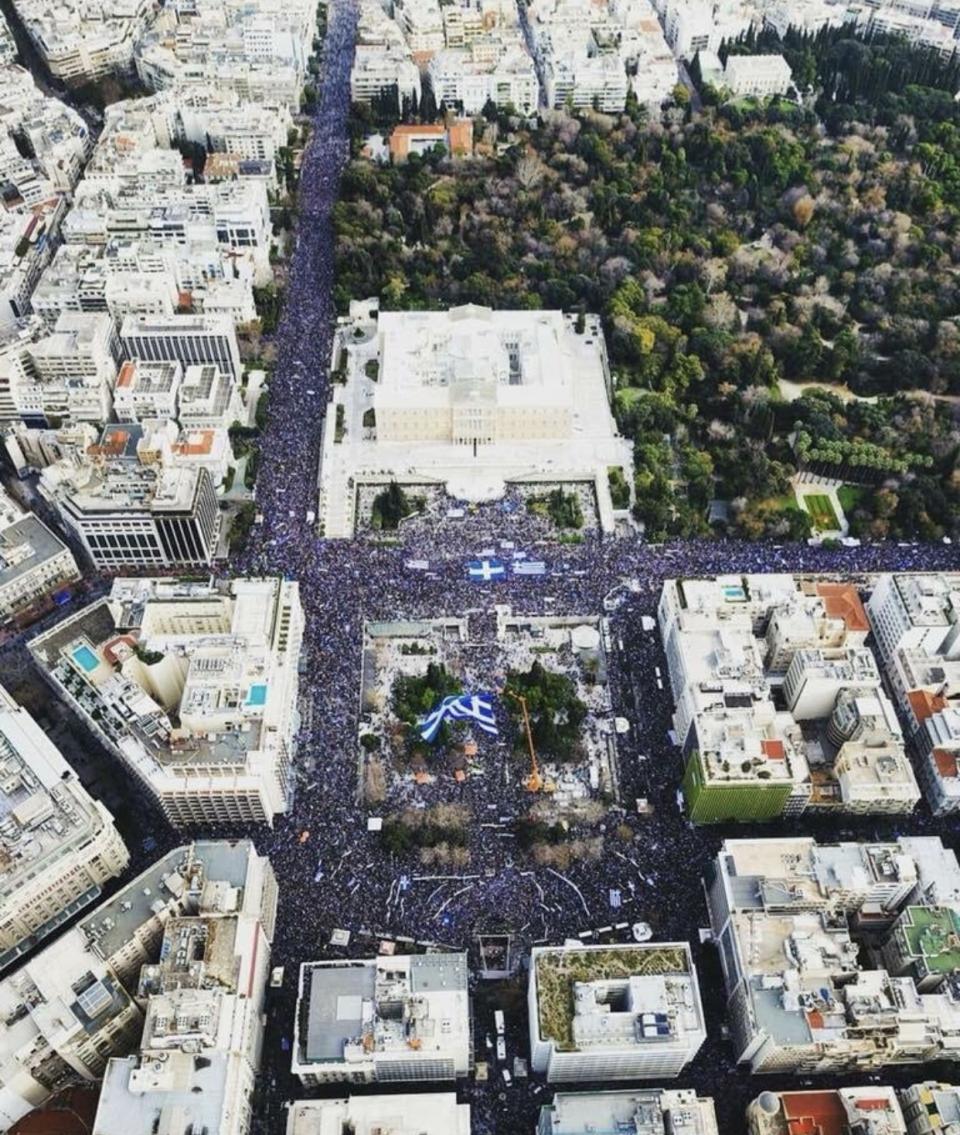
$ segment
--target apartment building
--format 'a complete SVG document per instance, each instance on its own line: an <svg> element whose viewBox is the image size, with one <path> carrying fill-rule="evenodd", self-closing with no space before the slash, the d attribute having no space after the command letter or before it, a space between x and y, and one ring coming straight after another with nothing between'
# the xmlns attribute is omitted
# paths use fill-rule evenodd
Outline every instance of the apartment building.
<svg viewBox="0 0 960 1135"><path fill-rule="evenodd" d="M0 335L8 335L16 332L31 313L30 299L43 271L49 262L55 237L65 210L64 197L57 195L19 211L0 211Z"/></svg>
<svg viewBox="0 0 960 1135"><path fill-rule="evenodd" d="M215 483L209 470L196 461L176 461L172 452L166 464L141 447L144 429L135 425L106 427L98 444L83 452L76 452L41 471L39 491L58 511L64 523L74 531L97 568L193 566L208 566L216 552L220 518Z"/></svg>
<svg viewBox="0 0 960 1135"><path fill-rule="evenodd" d="M727 1017L738 1062L756 1073L778 1072L805 1075L877 1069L890 1065L960 1059L960 1004L952 984L937 992L924 992L911 976L898 976L881 967L864 968L861 950L867 938L893 925L908 903L940 905L947 890L955 904L959 865L937 839L905 839L887 845L843 844L817 846L811 839L786 839L726 840L705 881L713 937L718 947L727 995Z"/></svg>
<svg viewBox="0 0 960 1135"><path fill-rule="evenodd" d="M763 1091L747 1108L748 1135L789 1135L793 1132L807 1131L821 1135L909 1135L895 1089L876 1085L865 1087L792 1091Z"/></svg>
<svg viewBox="0 0 960 1135"><path fill-rule="evenodd" d="M437 103L457 108L467 115L478 115L489 101L500 107L513 107L519 114L528 115L535 113L539 102L540 86L534 63L519 42L497 54L494 60L481 58L475 44L462 48L446 48L434 54L426 68Z"/></svg>
<svg viewBox="0 0 960 1135"><path fill-rule="evenodd" d="M55 78L69 84L80 84L94 80L112 72L128 70L132 66L134 44L155 6L151 0L95 0L82 3L78 0L65 0L53 7L42 0L18 0L17 11L32 42Z"/></svg>
<svg viewBox="0 0 960 1135"><path fill-rule="evenodd" d="M472 1028L466 953L433 953L418 955L388 955L370 959L305 963L301 966L296 1021L293 1042L292 1070L306 1087L338 1082L450 1081L468 1074L472 1066Z"/></svg>
<svg viewBox="0 0 960 1135"><path fill-rule="evenodd" d="M276 814L287 811L298 728L298 670L303 623L297 583L273 578L199 582L159 579L115 579L110 595L69 617L31 641L30 650L44 677L119 760L159 802L173 825L229 823L272 823Z"/></svg>
<svg viewBox="0 0 960 1135"><path fill-rule="evenodd" d="M774 575L754 575L665 582L658 615L675 703L674 732L684 757L683 789L691 819L703 823L737 819L760 820L817 809L867 813L909 813L921 797L895 710L881 687L881 677L871 651L864 645L870 627L858 592L851 584Z"/></svg>
<svg viewBox="0 0 960 1135"><path fill-rule="evenodd" d="M75 186L93 146L89 128L80 114L62 101L40 90L29 71L10 62L4 66L0 60L0 136L4 133L23 148L29 159L29 163L43 174L53 192L70 192ZM9 176L10 166L4 163L4 172Z"/></svg>
<svg viewBox="0 0 960 1135"><path fill-rule="evenodd" d="M142 966L136 993L138 1003L145 1004L143 1034L136 1054L111 1058L105 1070L93 1132L97 1135L147 1135L176 1130L188 1116L192 1128L224 1135L246 1135L251 1126L253 1100L263 1044L265 993L269 969L276 886L270 871L274 900L268 910L234 908L238 890L217 884L200 911L170 918L166 923L158 961Z"/></svg>
<svg viewBox="0 0 960 1135"><path fill-rule="evenodd" d="M107 809L89 796L68 764L34 719L0 686L0 836L0 970L8 966L100 895L104 884L123 872L130 857Z"/></svg>
<svg viewBox="0 0 960 1135"><path fill-rule="evenodd" d="M117 376L114 398L114 412L119 422L141 422L145 419L154 418L176 420L178 408L178 394L184 371L179 362L152 362L131 358L123 363Z"/></svg>
<svg viewBox="0 0 960 1135"><path fill-rule="evenodd" d="M421 1092L419 1093L364 1096L325 1100L295 1101L290 1106L285 1135L340 1135L347 1130L359 1135L470 1135L470 1104L458 1102L455 1092Z"/></svg>
<svg viewBox="0 0 960 1135"><path fill-rule="evenodd" d="M952 1135L951 1129L960 1121L960 1089L953 1085L930 1081L910 1086L899 1093L906 1124L907 1135Z"/></svg>
<svg viewBox="0 0 960 1135"><path fill-rule="evenodd" d="M694 1057L707 1037L696 972L689 944L684 942L597 946L534 947L531 952L528 1000L532 1068L550 1081L607 1080L675 1078Z"/></svg>
<svg viewBox="0 0 960 1135"><path fill-rule="evenodd" d="M654 1088L555 1094L551 1103L541 1106L536 1135L593 1135L598 1132L635 1132L639 1135L720 1135L712 1099L700 1097L691 1089L668 1090Z"/></svg>
<svg viewBox="0 0 960 1135"><path fill-rule="evenodd" d="M255 917L268 943L273 938L278 886L268 859L259 855L249 840L225 841L204 840L172 850L0 982L0 1127L6 1130L65 1086L81 1081L101 1081L112 1056L123 1057L137 1051L148 1018L140 991L141 968L160 962L164 931L173 918L231 915L248 923Z"/></svg>
<svg viewBox="0 0 960 1135"><path fill-rule="evenodd" d="M243 103L282 106L288 114L297 114L307 73L307 65L316 35L316 6L309 0L297 0L283 5L272 0L258 0L255 4L162 8L136 46L135 67L142 82L152 90L174 89L178 94L188 89L235 94Z"/></svg>
<svg viewBox="0 0 960 1135"><path fill-rule="evenodd" d="M113 320L107 313L65 312L58 317L52 332L30 345L32 381L18 385L15 396L21 418L26 424L38 427L68 425L80 422L104 423L112 418L113 390L117 375L120 346Z"/></svg>
<svg viewBox="0 0 960 1135"><path fill-rule="evenodd" d="M69 548L32 512L0 526L0 619L6 620L24 615L55 592L79 580L81 576L75 559Z"/></svg>

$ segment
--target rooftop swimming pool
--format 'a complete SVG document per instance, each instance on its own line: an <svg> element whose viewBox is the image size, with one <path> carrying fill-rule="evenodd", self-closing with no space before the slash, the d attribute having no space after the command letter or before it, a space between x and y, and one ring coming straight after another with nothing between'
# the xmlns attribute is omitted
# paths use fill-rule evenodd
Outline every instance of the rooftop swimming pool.
<svg viewBox="0 0 960 1135"><path fill-rule="evenodd" d="M257 684L251 686L248 691L246 702L247 706L257 707L261 707L265 705L267 693L267 686L264 684Z"/></svg>
<svg viewBox="0 0 960 1135"><path fill-rule="evenodd" d="M96 670L99 665L99 660L91 648L84 644L78 647L73 651L72 656L75 662L88 674Z"/></svg>

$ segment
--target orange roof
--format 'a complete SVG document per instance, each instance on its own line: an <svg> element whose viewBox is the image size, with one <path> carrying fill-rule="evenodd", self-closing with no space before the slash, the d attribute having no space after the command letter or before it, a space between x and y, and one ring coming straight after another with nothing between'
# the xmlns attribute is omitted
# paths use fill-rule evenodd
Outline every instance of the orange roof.
<svg viewBox="0 0 960 1135"><path fill-rule="evenodd" d="M935 695L924 689L908 691L907 696L910 706L917 721L922 723L934 714L946 708L948 701L941 695Z"/></svg>
<svg viewBox="0 0 960 1135"><path fill-rule="evenodd" d="M135 649L137 645L137 639L133 635L125 634L110 640L103 648L104 659L111 664L116 664L119 660L114 649L118 644L123 643L127 645L132 649Z"/></svg>
<svg viewBox="0 0 960 1135"><path fill-rule="evenodd" d="M32 1111L8 1130L10 1135L86 1135L93 1130L99 1095L99 1089L83 1087L70 1089L57 1095L42 1108Z"/></svg>
<svg viewBox="0 0 960 1135"><path fill-rule="evenodd" d="M88 452L92 455L115 456L123 453L130 439L130 431L115 426L105 431L101 443L88 446Z"/></svg>
<svg viewBox="0 0 960 1135"><path fill-rule="evenodd" d="M117 387L126 387L132 382L136 369L136 362L128 360L122 364L117 380Z"/></svg>
<svg viewBox="0 0 960 1135"><path fill-rule="evenodd" d="M473 124L471 119L454 121L449 128L450 151L455 155L471 153L473 138Z"/></svg>
<svg viewBox="0 0 960 1135"><path fill-rule="evenodd" d="M816 592L824 601L825 610L830 617L843 619L849 631L868 631L870 627L862 602L856 589L852 584L822 581L816 584Z"/></svg>
<svg viewBox="0 0 960 1135"><path fill-rule="evenodd" d="M761 746L765 756L769 759L785 760L785 748L781 739L766 739L762 741Z"/></svg>
<svg viewBox="0 0 960 1135"><path fill-rule="evenodd" d="M789 1135L846 1135L848 1130L847 1115L841 1099L836 1091L785 1092L781 1094L781 1104L786 1118Z"/></svg>
<svg viewBox="0 0 960 1135"><path fill-rule="evenodd" d="M934 748L932 753L938 772L942 777L951 778L957 778L960 773L958 773L957 754L940 748Z"/></svg>
<svg viewBox="0 0 960 1135"><path fill-rule="evenodd" d="M862 1111L871 1110L887 1110L890 1105L888 1099L881 1097L873 1098L856 1098L854 1102L857 1109Z"/></svg>
<svg viewBox="0 0 960 1135"><path fill-rule="evenodd" d="M402 124L395 127L394 132L394 136L428 136L442 138L447 134L444 126L440 125L414 125Z"/></svg>
<svg viewBox="0 0 960 1135"><path fill-rule="evenodd" d="M176 444L173 448L180 456L198 456L211 453L213 447L214 433L212 429L191 431L185 440Z"/></svg>

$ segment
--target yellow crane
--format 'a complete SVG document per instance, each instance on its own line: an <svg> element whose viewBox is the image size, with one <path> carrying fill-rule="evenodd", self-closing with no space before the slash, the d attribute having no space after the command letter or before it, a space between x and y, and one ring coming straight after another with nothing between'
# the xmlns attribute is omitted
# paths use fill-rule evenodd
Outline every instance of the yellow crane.
<svg viewBox="0 0 960 1135"><path fill-rule="evenodd" d="M502 692L517 701L521 707L531 764L531 771L523 782L524 786L529 792L536 793L544 791L551 792L555 790L555 786L552 781L545 780L539 769L539 765L533 740L527 702L525 697L505 687Z"/></svg>

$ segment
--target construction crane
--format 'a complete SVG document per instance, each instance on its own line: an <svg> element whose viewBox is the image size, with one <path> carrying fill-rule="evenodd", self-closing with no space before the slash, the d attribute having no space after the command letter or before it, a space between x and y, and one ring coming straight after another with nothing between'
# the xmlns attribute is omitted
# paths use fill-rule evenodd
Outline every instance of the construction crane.
<svg viewBox="0 0 960 1135"><path fill-rule="evenodd" d="M529 792L538 793L543 791L552 792L555 787L552 781L545 780L539 770L539 765L533 740L527 703L526 698L505 687L502 692L519 703L522 712L531 763L531 771L523 782L524 786Z"/></svg>

